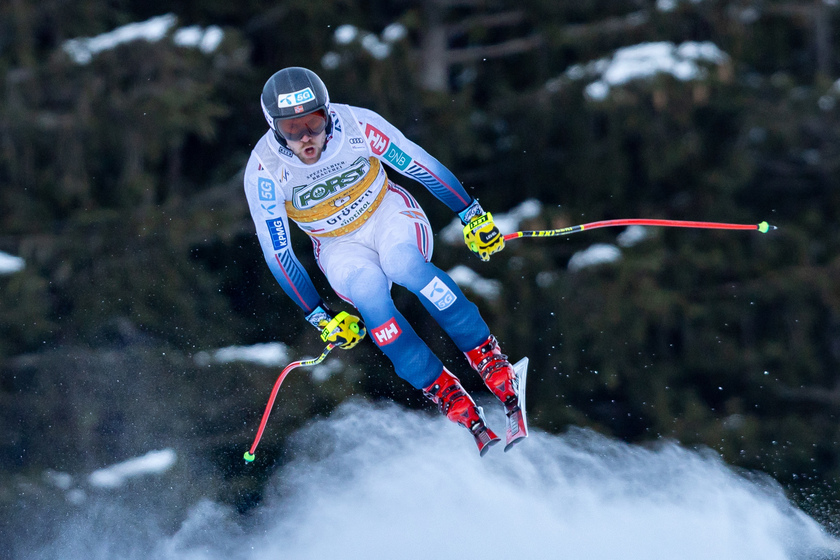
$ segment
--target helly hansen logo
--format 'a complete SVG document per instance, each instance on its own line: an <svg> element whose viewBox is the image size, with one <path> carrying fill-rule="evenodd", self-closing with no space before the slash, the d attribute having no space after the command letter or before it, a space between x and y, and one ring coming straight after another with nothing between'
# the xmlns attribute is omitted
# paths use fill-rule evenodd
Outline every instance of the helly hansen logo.
<svg viewBox="0 0 840 560"><path fill-rule="evenodd" d="M375 155L380 156L384 154L390 140L388 136L387 136L375 127L368 123L366 126L365 134L372 150Z"/></svg>
<svg viewBox="0 0 840 560"><path fill-rule="evenodd" d="M402 332L394 318L391 318L388 322L372 331L373 333L375 343L380 347L392 343L400 336Z"/></svg>

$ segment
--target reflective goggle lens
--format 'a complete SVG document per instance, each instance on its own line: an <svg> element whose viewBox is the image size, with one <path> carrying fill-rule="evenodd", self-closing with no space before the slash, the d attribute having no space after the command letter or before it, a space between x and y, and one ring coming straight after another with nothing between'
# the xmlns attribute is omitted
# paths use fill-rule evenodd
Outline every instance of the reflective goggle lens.
<svg viewBox="0 0 840 560"><path fill-rule="evenodd" d="M325 130L327 123L323 110L306 116L292 119L277 120L275 124L282 137L288 141L299 141L305 136L316 136Z"/></svg>

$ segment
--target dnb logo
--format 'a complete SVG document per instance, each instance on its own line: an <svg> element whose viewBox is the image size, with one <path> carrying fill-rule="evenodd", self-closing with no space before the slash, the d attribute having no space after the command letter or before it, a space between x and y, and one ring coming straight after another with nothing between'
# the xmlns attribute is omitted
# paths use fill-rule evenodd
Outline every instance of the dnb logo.
<svg viewBox="0 0 840 560"><path fill-rule="evenodd" d="M443 282L436 276L432 281L423 288L420 292L439 310L444 310L451 306L456 301L457 297L444 282Z"/></svg>
<svg viewBox="0 0 840 560"><path fill-rule="evenodd" d="M275 251L280 251L288 246L288 239L283 222L282 218L276 218L278 219L267 220L266 224L268 228L273 247Z"/></svg>
<svg viewBox="0 0 840 560"><path fill-rule="evenodd" d="M292 93L278 95L278 104L279 108L290 107L297 105L301 105L307 102L315 99L315 95L311 89L309 87Z"/></svg>
<svg viewBox="0 0 840 560"><path fill-rule="evenodd" d="M372 330L374 341L379 347L392 343L400 336L402 332L394 318L392 318L381 326Z"/></svg>

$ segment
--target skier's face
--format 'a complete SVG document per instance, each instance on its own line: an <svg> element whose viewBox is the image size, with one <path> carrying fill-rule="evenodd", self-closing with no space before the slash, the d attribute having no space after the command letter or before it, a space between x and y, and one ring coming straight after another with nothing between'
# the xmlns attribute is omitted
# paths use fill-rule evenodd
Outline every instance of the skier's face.
<svg viewBox="0 0 840 560"><path fill-rule="evenodd" d="M324 143L326 135L327 116L323 110L297 118L277 120L275 124L277 130L286 141L290 149L306 164L310 165L315 163L319 160L324 147Z"/></svg>
<svg viewBox="0 0 840 560"><path fill-rule="evenodd" d="M300 160L307 165L311 165L319 161L325 145L326 135L326 131L322 131L315 136L305 135L298 141L287 140L287 145Z"/></svg>

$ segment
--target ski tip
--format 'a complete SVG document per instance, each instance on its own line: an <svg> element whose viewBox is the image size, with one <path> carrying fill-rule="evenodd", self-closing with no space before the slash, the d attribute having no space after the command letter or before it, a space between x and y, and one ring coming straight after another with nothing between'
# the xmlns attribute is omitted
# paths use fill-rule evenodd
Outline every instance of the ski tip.
<svg viewBox="0 0 840 560"><path fill-rule="evenodd" d="M246 451L244 455L244 459L247 463L251 463L255 460L255 455L251 453L249 452L251 451Z"/></svg>

